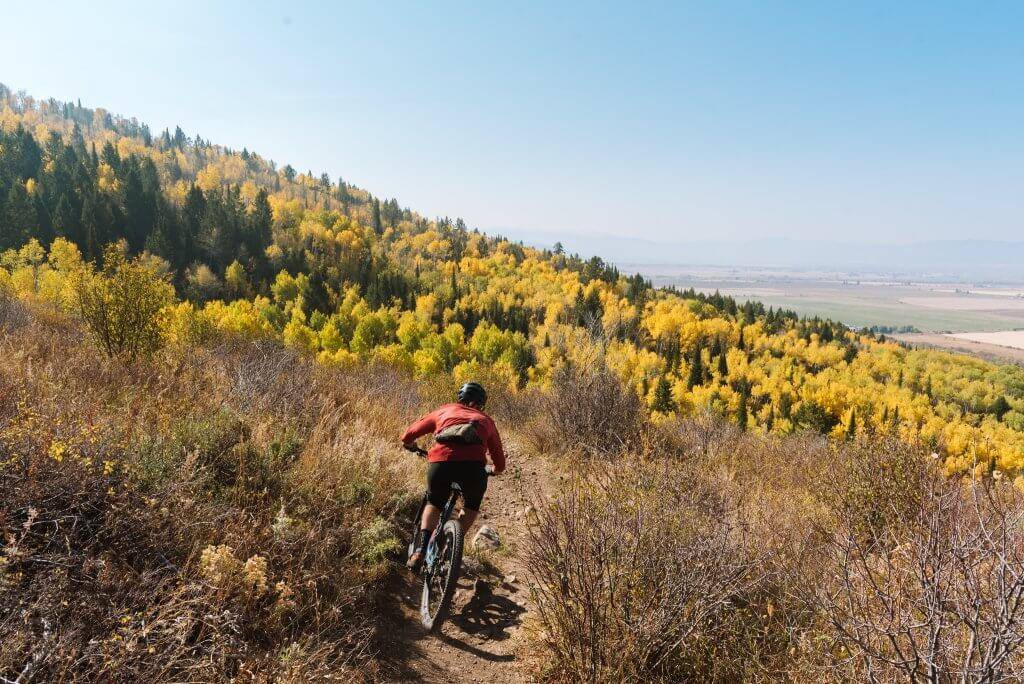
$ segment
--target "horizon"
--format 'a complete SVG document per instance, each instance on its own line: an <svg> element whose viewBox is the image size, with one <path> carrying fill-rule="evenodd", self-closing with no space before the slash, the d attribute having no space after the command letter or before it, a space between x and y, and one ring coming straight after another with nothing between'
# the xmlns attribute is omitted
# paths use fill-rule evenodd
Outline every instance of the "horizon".
<svg viewBox="0 0 1024 684"><path fill-rule="evenodd" d="M8 9L11 22L24 28L0 47L5 82L36 97L76 100L146 122L156 130L176 126L227 147L248 149L301 170L325 171L430 216L462 216L470 225L492 233L602 234L658 242L796 240L855 233L867 242L906 243L974 237L1002 242L1020 233L1016 197L1024 142L1015 132L1024 104L1020 87L1024 57L1014 38L1024 11L1012 5L810 7L657 8L604 10L561 8L430 10L407 6L399 16L378 7L327 8L312 2L287 8L265 2L249 12L252 30L232 32L235 13L188 3L154 25L152 13L111 10L101 16L70 3L43 27L25 7ZM38 45L75 42L83 34L94 36L72 63ZM381 27L382 43L351 27Z"/></svg>

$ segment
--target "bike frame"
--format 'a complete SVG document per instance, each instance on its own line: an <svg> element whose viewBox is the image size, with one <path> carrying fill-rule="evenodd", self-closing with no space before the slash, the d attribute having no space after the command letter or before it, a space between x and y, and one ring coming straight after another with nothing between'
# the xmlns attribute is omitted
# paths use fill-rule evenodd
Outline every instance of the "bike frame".
<svg viewBox="0 0 1024 684"><path fill-rule="evenodd" d="M425 574L433 574L437 560L437 541L440 537L445 524L449 519L462 493L461 487L456 483L452 483L451 490L448 500L442 510L437 524L431 534L424 563ZM417 446L405 447L422 458L426 457L427 451ZM423 511L428 503L426 492L416 516L417 522L421 518ZM414 550L410 543L410 554ZM491 473L487 472L489 478Z"/></svg>
<svg viewBox="0 0 1024 684"><path fill-rule="evenodd" d="M461 489L457 483L453 483L451 489L452 490L447 502L441 512L438 523L431 534L431 538L428 544L424 565L428 573L433 573L437 559L438 540L445 524L451 517L451 515L461 495ZM426 504L426 494L424 497L424 508Z"/></svg>

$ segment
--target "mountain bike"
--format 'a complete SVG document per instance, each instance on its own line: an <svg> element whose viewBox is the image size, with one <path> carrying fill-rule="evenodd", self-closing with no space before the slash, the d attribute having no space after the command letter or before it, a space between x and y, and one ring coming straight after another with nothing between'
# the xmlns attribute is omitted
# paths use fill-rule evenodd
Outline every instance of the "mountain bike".
<svg viewBox="0 0 1024 684"><path fill-rule="evenodd" d="M420 611L422 625L432 633L437 632L448 615L453 595L460 575L464 541L464 534L460 522L451 516L463 491L458 483L452 483L449 497L441 512L438 523L432 534L420 572L423 580ZM422 515L429 496L425 493L413 521L413 531L407 554L412 555L418 547L420 540ZM427 451L417 446L405 447L421 457L426 457ZM488 465L488 477L492 474Z"/></svg>

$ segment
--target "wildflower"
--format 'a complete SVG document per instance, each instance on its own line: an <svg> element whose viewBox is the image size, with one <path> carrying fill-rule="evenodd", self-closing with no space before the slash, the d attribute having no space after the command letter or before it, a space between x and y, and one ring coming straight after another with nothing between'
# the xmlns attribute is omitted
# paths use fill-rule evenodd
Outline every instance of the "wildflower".
<svg viewBox="0 0 1024 684"><path fill-rule="evenodd" d="M246 560L242 570L242 578L244 583L249 586L258 594L265 592L268 584L267 577L267 561L263 556L255 555Z"/></svg>
<svg viewBox="0 0 1024 684"><path fill-rule="evenodd" d="M294 522L294 519L287 515L283 503L273 523L272 522L271 528L275 535L280 536L284 536L289 530Z"/></svg>
<svg viewBox="0 0 1024 684"><path fill-rule="evenodd" d="M215 584L223 586L228 583L233 576L238 573L240 562L235 558L232 547L225 545L208 545L202 552L200 558L200 568L202 575Z"/></svg>
<svg viewBox="0 0 1024 684"><path fill-rule="evenodd" d="M113 473L116 463L111 460L104 460L103 465L103 475L107 476Z"/></svg>

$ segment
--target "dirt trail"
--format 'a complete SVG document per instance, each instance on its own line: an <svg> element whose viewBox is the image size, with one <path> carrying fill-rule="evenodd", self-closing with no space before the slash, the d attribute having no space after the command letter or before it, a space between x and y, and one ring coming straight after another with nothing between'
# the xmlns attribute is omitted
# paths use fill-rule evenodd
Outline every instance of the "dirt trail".
<svg viewBox="0 0 1024 684"><path fill-rule="evenodd" d="M462 573L449 618L438 635L428 635L419 622L420 583L403 571L395 582L392 605L384 607L392 634L384 654L383 665L388 681L460 682L507 684L531 681L522 657L524 642L523 625L532 608L522 559L526 541L526 524L531 508L543 500L543 494L550 486L550 472L539 457L528 457L513 446L509 451L509 467L502 476L490 480L480 519L468 535ZM489 525L499 531L502 547L496 552L475 552L471 543L480 525Z"/></svg>

